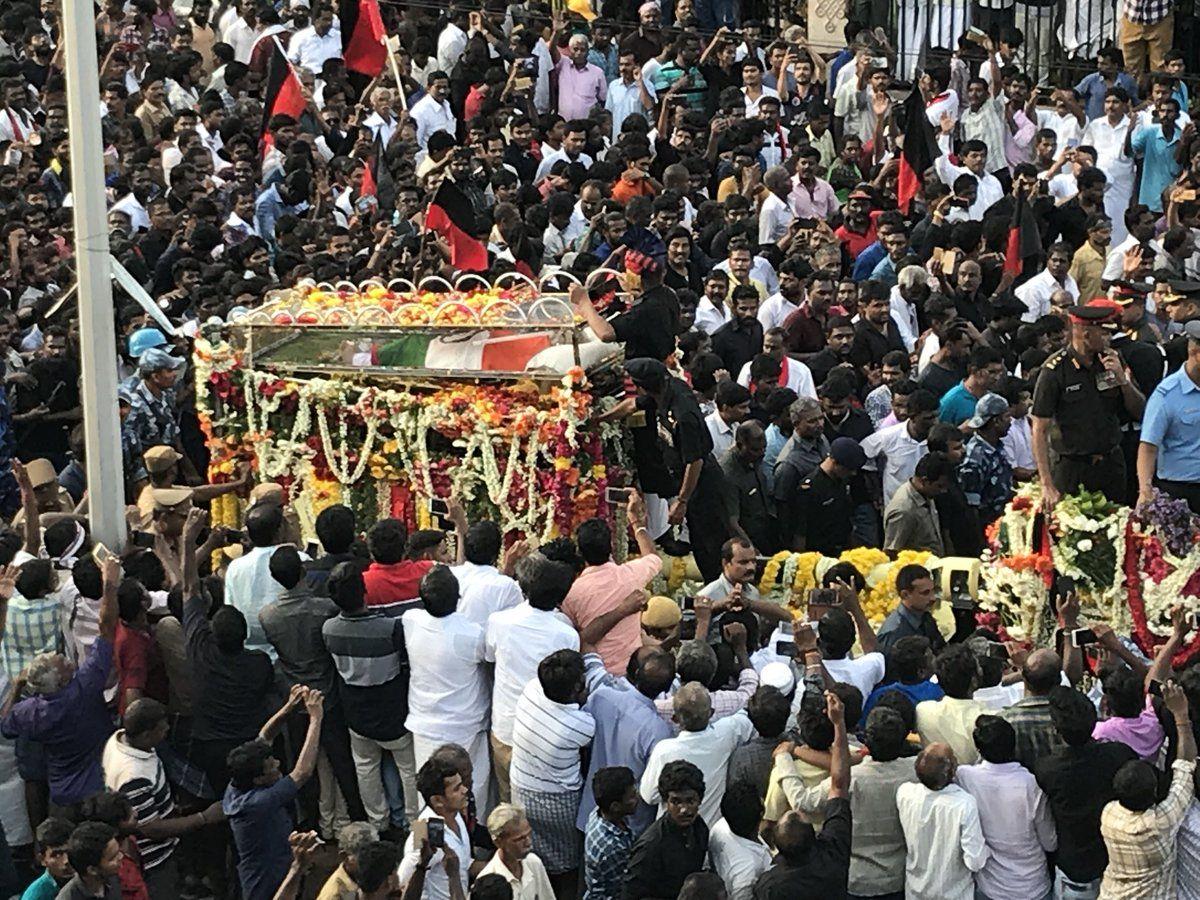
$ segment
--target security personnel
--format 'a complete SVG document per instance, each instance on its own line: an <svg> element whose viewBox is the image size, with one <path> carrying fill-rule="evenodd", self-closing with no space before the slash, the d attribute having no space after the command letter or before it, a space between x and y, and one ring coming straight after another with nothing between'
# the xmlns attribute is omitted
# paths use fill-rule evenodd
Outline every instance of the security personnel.
<svg viewBox="0 0 1200 900"><path fill-rule="evenodd" d="M1156 328L1145 316L1146 287L1132 282L1117 282L1110 291L1112 302L1120 317L1120 327L1111 335L1111 347L1119 353L1139 391L1148 399L1165 375L1166 357ZM1125 457L1127 481L1127 497L1134 497L1138 490L1136 471L1140 423L1125 413L1122 417L1123 425L1122 451Z"/></svg>
<svg viewBox="0 0 1200 900"><path fill-rule="evenodd" d="M1178 326L1177 330L1181 330L1183 325L1189 321L1200 320L1200 282L1180 281L1169 281L1171 292L1158 301L1174 327ZM1167 341L1163 347L1166 353L1168 373L1173 373L1182 366L1188 355L1188 339L1184 334L1178 334Z"/></svg>
<svg viewBox="0 0 1200 900"><path fill-rule="evenodd" d="M785 546L795 551L816 551L835 557L850 547L854 502L849 484L852 477L861 470L867 458L858 442L848 437L837 437L831 442L829 455L801 484L786 518Z"/></svg>
<svg viewBox="0 0 1200 900"><path fill-rule="evenodd" d="M155 503L153 496L154 489L163 488L183 487L179 464L185 457L174 448L167 445L155 445L145 451L142 458L149 482L139 492L136 503L138 513L137 528L148 529L152 521ZM193 502L203 505L219 496L240 490L248 482L249 474L247 469L234 481L196 486L188 495Z"/></svg>
<svg viewBox="0 0 1200 900"><path fill-rule="evenodd" d="M1125 458L1121 448L1123 413L1138 421L1146 404L1119 353L1110 346L1111 334L1116 330L1120 315L1113 302L1100 298L1087 305L1070 308L1071 338L1067 347L1051 355L1041 370L1034 392L1032 433L1033 451L1043 490L1043 505L1051 512L1062 494L1073 493L1082 488L1099 491L1114 502L1123 502L1127 491Z"/></svg>
<svg viewBox="0 0 1200 900"><path fill-rule="evenodd" d="M721 574L721 547L730 535L723 504L723 474L712 452L713 442L694 394L686 383L670 374L665 365L657 360L641 358L629 361L625 367L638 392L636 407L650 416L652 409L656 417L667 468L675 480L677 491L668 511L668 524L675 527L687 521L689 539L694 558L706 582L715 581Z"/></svg>

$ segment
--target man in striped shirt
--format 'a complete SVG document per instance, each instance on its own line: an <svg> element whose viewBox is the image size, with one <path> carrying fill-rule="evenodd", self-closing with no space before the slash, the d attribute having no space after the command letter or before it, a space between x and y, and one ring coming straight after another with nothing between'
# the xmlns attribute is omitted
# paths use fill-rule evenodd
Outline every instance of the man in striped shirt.
<svg viewBox="0 0 1200 900"><path fill-rule="evenodd" d="M139 840L138 847L148 892L151 898L178 896L177 866L173 855L180 835L224 819L219 800L203 811L188 816L176 817L171 787L167 780L162 762L154 748L168 737L167 707L155 700L145 697L128 705L122 720L123 727L110 737L104 748L101 760L106 788L121 793L129 800L137 815Z"/></svg>

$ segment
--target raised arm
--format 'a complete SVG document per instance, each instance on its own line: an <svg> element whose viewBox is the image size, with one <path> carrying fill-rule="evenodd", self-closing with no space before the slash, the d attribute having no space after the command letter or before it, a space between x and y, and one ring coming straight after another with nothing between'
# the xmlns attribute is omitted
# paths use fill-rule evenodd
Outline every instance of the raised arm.
<svg viewBox="0 0 1200 900"><path fill-rule="evenodd" d="M257 738L268 742L273 741L289 715L303 704L306 691L305 686L297 684L292 686L287 699L283 704L264 724L260 730Z"/></svg>
<svg viewBox="0 0 1200 900"><path fill-rule="evenodd" d="M878 644L876 634L868 619L862 609L858 592L850 585L838 580L836 589L842 600L843 607L850 615L854 622L863 654L877 652Z"/></svg>
<svg viewBox="0 0 1200 900"><path fill-rule="evenodd" d="M304 696L304 705L309 717L308 727L302 747L298 755L296 763L290 774L291 779L299 786L306 782L315 772L319 747L319 740L324 711L323 704L323 696L320 691L309 689Z"/></svg>
<svg viewBox="0 0 1200 900"><path fill-rule="evenodd" d="M115 556L109 556L104 562L102 569L102 578L103 590L99 612L99 636L111 642L115 640L118 618L118 610L117 595L122 576L122 570L120 562Z"/></svg>
<svg viewBox="0 0 1200 900"><path fill-rule="evenodd" d="M40 516L32 484L26 469L20 461L14 458L11 464L13 473L18 485L23 516L24 541L24 550L32 556L40 556L41 542Z"/></svg>
<svg viewBox="0 0 1200 900"><path fill-rule="evenodd" d="M632 592L611 610L595 618L580 631L580 647L595 647L619 622L632 615L639 615L646 607L648 596L646 591L640 589Z"/></svg>
<svg viewBox="0 0 1200 900"><path fill-rule="evenodd" d="M1145 682L1147 689L1151 681L1166 682L1172 673L1172 659L1182 645L1188 630L1187 615L1184 606L1177 606L1171 609L1172 632L1167 641L1159 647L1151 664L1145 675Z"/></svg>
<svg viewBox="0 0 1200 900"><path fill-rule="evenodd" d="M829 799L847 798L849 794L851 765L843 702L838 695L830 691L825 691L826 713L834 728L834 738L831 747L831 766L830 771L831 781L828 795Z"/></svg>
<svg viewBox="0 0 1200 900"><path fill-rule="evenodd" d="M586 289L577 284L571 286L570 295L571 303L575 310L581 315L600 341L610 343L617 341L616 333L611 324L598 313L592 303Z"/></svg>

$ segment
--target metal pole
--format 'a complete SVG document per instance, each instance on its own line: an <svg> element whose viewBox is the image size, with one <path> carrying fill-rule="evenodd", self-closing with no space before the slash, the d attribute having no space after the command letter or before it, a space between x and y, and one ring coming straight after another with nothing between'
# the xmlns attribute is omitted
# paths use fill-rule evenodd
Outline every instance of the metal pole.
<svg viewBox="0 0 1200 900"><path fill-rule="evenodd" d="M114 324L101 127L97 49L95 41L94 7L91 0L64 0L62 29L69 132L75 256L77 270L81 344L81 388L91 535L114 551L120 549L125 541L124 485L117 399L116 341Z"/></svg>

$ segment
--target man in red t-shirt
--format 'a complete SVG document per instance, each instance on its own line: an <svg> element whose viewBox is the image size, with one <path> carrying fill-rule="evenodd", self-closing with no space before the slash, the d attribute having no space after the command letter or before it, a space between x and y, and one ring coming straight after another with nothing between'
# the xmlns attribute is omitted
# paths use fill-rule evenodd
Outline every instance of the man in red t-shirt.
<svg viewBox="0 0 1200 900"><path fill-rule="evenodd" d="M439 558L441 542L422 541L420 547L409 547L409 536L405 524L397 519L385 519L376 523L367 534L368 547L373 561L363 573L367 607L395 616L420 605L419 584L424 575L439 562L455 563ZM450 501L448 513L459 537L458 544L461 551L466 522L462 509L454 501ZM418 532L413 539L428 535L434 532Z"/></svg>
<svg viewBox="0 0 1200 900"><path fill-rule="evenodd" d="M835 235L846 248L851 258L855 258L877 240L876 227L876 220L881 211L871 211L872 195L864 186L858 186L849 195L844 208L844 224L835 231Z"/></svg>
<svg viewBox="0 0 1200 900"><path fill-rule="evenodd" d="M148 697L165 704L168 700L168 685L166 671L158 645L149 629L147 613L151 600L145 588L136 579L126 578L121 582L118 592L119 617L114 644L114 658L118 682L118 710L122 715L126 708L137 699Z"/></svg>

